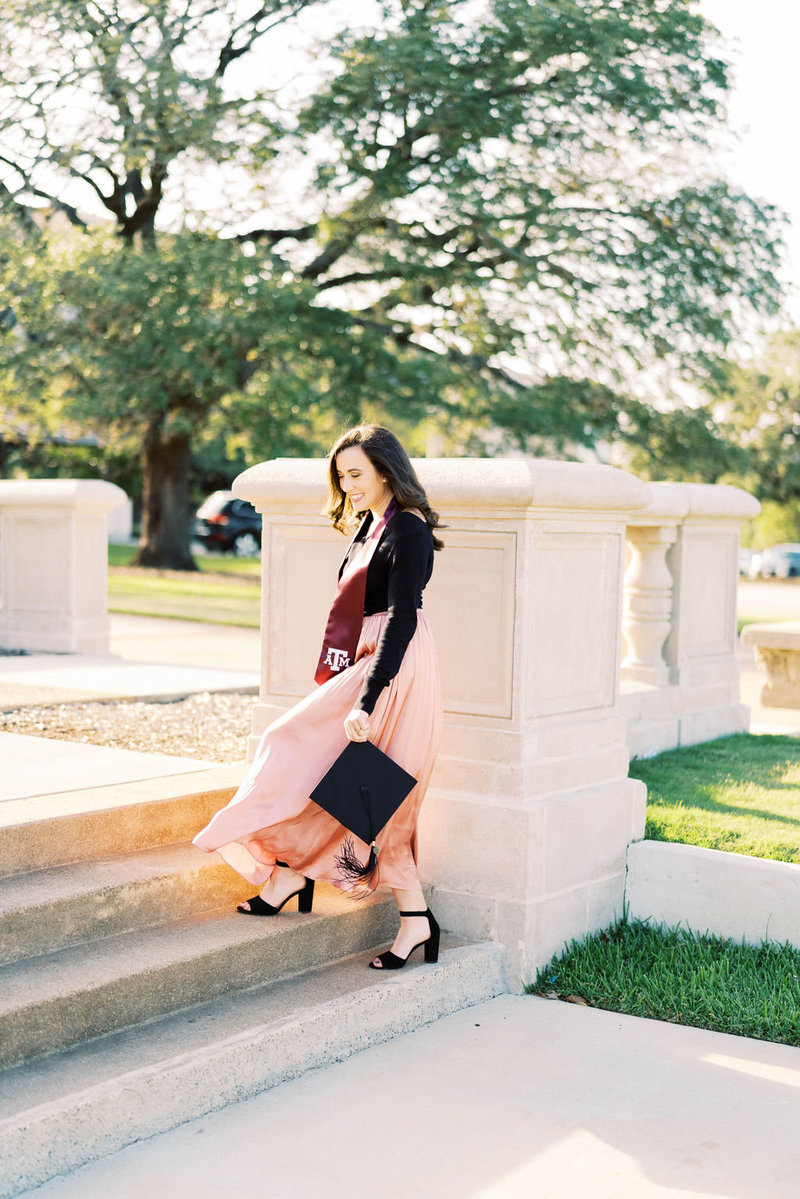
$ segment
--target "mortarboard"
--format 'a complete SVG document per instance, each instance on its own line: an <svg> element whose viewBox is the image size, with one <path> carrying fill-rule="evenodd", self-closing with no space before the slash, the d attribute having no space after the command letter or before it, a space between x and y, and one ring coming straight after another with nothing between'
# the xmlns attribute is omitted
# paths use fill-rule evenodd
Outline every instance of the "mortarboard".
<svg viewBox="0 0 800 1199"><path fill-rule="evenodd" d="M335 860L345 878L369 885L377 866L377 836L417 783L416 779L371 742L348 742L347 746L311 793L310 798L342 824L353 835L370 846L369 859L365 867L357 859L352 836L345 839L341 855Z"/></svg>

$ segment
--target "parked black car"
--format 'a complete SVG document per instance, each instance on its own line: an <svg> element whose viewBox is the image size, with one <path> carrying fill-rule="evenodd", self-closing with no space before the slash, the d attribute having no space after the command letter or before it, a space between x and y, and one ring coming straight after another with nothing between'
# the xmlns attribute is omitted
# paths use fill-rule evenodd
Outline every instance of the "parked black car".
<svg viewBox="0 0 800 1199"><path fill-rule="evenodd" d="M262 524L261 516L249 502L236 498L232 492L222 490L211 493L197 511L193 528L193 538L210 550L233 553L239 556L255 556L260 553Z"/></svg>

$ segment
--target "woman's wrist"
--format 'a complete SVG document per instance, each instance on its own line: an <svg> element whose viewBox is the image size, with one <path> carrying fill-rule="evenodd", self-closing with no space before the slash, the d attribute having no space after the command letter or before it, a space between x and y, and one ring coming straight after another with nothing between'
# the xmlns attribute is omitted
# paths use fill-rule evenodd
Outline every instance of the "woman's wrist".
<svg viewBox="0 0 800 1199"><path fill-rule="evenodd" d="M362 742L368 739L370 731L369 714L359 708L354 708L348 714L344 721L344 728L349 741L353 741Z"/></svg>

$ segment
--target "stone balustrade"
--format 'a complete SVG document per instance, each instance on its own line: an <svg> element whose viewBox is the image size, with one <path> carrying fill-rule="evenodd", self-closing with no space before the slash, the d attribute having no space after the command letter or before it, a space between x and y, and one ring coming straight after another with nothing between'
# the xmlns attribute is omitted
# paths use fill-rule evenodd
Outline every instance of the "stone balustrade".
<svg viewBox="0 0 800 1199"><path fill-rule="evenodd" d="M107 653L109 649L109 626L107 610L107 513L127 501L122 489L100 480L47 480L0 480L0 648L77 653Z"/></svg>
<svg viewBox="0 0 800 1199"><path fill-rule="evenodd" d="M739 702L739 672L736 654L736 614L739 532L742 522L757 515L760 505L750 494L732 487L699 484L651 483L649 505L631 514L628 523L628 563L624 583L623 633L626 649L621 668L622 709L628 720L628 745L633 756L645 756L747 729L749 713Z"/></svg>
<svg viewBox="0 0 800 1199"><path fill-rule="evenodd" d="M627 776L629 758L743 729L748 715L739 703L735 632L739 526L759 511L756 500L735 488L646 482L608 466L525 459L424 459L415 466L443 521L445 546L424 599L440 652L446 714L443 744L420 824L420 868L443 926L467 937L496 939L504 948L510 986L526 981L566 942L612 923L623 908L627 846L644 835L645 787ZM123 491L102 481L0 481L0 648L107 653L107 512L125 501ZM264 727L310 690L324 624L345 542L319 513L326 493L326 464L319 460L276 460L256 465L238 477L233 490L263 513L261 692L250 741L251 752Z"/></svg>
<svg viewBox="0 0 800 1199"><path fill-rule="evenodd" d="M414 465L446 528L425 603L440 653L446 712L442 748L420 821L420 874L434 886L433 904L444 927L467 937L493 939L504 945L510 986L526 981L565 943L611 923L623 910L626 846L644 835L645 787L627 777L630 744L640 754L746 727L746 712L739 704L735 649L738 528L759 509L755 500L737 489L673 484L648 484L612 467L525 459L424 459ZM344 541L319 514L326 492L326 464L318 460L276 460L255 466L237 478L233 490L263 513L261 697L254 716L251 752L263 728L309 690Z"/></svg>

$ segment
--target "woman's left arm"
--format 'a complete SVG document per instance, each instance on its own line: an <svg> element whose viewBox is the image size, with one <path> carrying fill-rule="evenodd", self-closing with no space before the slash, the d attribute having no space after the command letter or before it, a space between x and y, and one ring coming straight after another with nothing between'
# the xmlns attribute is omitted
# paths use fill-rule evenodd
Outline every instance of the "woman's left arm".
<svg viewBox="0 0 800 1199"><path fill-rule="evenodd" d="M389 566L387 617L370 667L354 710L370 715L381 692L397 674L406 651L417 627L417 609L421 593L429 576L432 547L431 533L427 524L418 517L409 515L397 528Z"/></svg>

